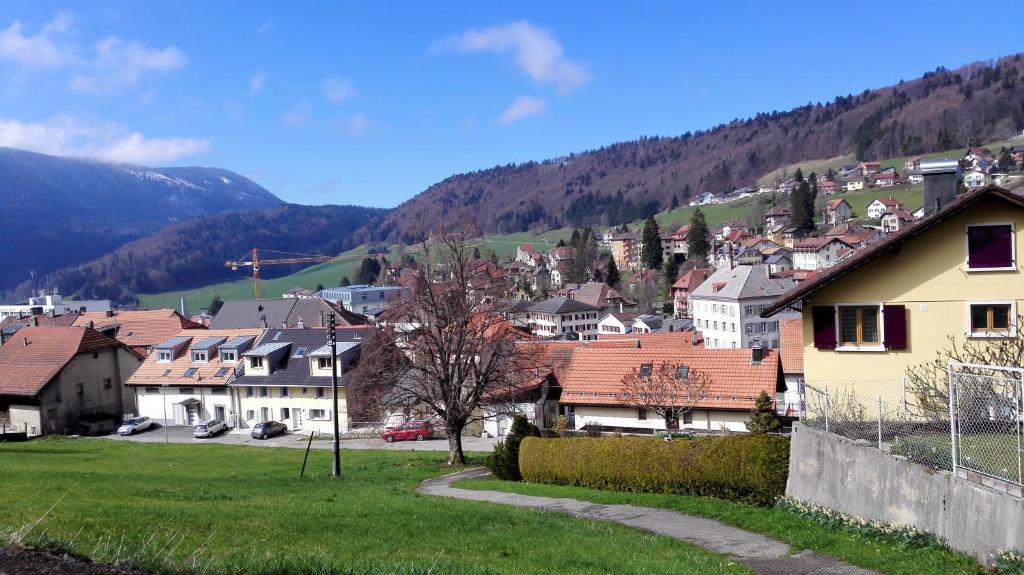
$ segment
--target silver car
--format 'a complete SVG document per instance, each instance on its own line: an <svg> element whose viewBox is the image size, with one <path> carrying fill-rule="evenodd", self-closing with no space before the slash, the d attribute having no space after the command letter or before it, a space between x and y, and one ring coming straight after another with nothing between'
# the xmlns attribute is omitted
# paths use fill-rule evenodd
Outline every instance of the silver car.
<svg viewBox="0 0 1024 575"><path fill-rule="evenodd" d="M124 421L117 431L118 434L123 436L132 435L150 428L153 422L148 416L142 416L129 419Z"/></svg>
<svg viewBox="0 0 1024 575"><path fill-rule="evenodd" d="M225 423L216 419L211 419L200 423L193 428L193 435L197 438L207 438L212 437L221 432L226 430L227 428Z"/></svg>

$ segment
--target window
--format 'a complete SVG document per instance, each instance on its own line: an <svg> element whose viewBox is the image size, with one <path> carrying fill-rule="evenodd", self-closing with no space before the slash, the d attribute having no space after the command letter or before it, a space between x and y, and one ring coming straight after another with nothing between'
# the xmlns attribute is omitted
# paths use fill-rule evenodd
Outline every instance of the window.
<svg viewBox="0 0 1024 575"><path fill-rule="evenodd" d="M287 421L290 417L290 409L288 408L280 408L280 419L283 421Z"/></svg>
<svg viewBox="0 0 1024 575"><path fill-rule="evenodd" d="M318 369L327 369L331 368L332 364L332 357L318 357Z"/></svg>
<svg viewBox="0 0 1024 575"><path fill-rule="evenodd" d="M172 371L171 369L167 369L163 372L162 377L169 377Z"/></svg>
<svg viewBox="0 0 1024 575"><path fill-rule="evenodd" d="M1001 270L1015 269L1014 231L1010 224L1000 224L998 225L976 225L967 227L967 270L972 271Z"/></svg>
<svg viewBox="0 0 1024 575"><path fill-rule="evenodd" d="M188 387L184 387L180 389L180 393L185 395L189 395L194 394L194 388Z"/></svg>
<svg viewBox="0 0 1024 575"><path fill-rule="evenodd" d="M326 410L320 409L309 409L309 419L326 419Z"/></svg>
<svg viewBox="0 0 1024 575"><path fill-rule="evenodd" d="M263 366L263 357L259 356L250 357L250 367L256 369L261 369Z"/></svg>
<svg viewBox="0 0 1024 575"><path fill-rule="evenodd" d="M221 351L221 361L235 361L236 359L235 351Z"/></svg>
<svg viewBox="0 0 1024 575"><path fill-rule="evenodd" d="M1015 312L1013 302L976 302L968 304L969 322L969 336L974 337L1006 337L1013 336Z"/></svg>
<svg viewBox="0 0 1024 575"><path fill-rule="evenodd" d="M153 393L155 394L160 393L160 388L156 387L146 387L145 390L146 393Z"/></svg>
<svg viewBox="0 0 1024 575"><path fill-rule="evenodd" d="M255 419L255 411L253 410L247 410L246 413L246 418L247 420L251 420Z"/></svg>
<svg viewBox="0 0 1024 575"><path fill-rule="evenodd" d="M75 384L76 393L79 395L84 395L84 384L80 382L79 382Z"/></svg>
<svg viewBox="0 0 1024 575"><path fill-rule="evenodd" d="M104 378L103 381L103 385L104 389L111 389L112 387L112 379L110 378Z"/></svg>
<svg viewBox="0 0 1024 575"><path fill-rule="evenodd" d="M247 386L245 389L245 396L248 397L253 397L254 395L254 388L251 386Z"/></svg>
<svg viewBox="0 0 1024 575"><path fill-rule="evenodd" d="M266 387L260 387L259 390L259 397L264 398L269 396L269 389Z"/></svg>
<svg viewBox="0 0 1024 575"><path fill-rule="evenodd" d="M280 387L279 390L279 397L284 398L290 397L289 396L289 391L287 387Z"/></svg>
<svg viewBox="0 0 1024 575"><path fill-rule="evenodd" d="M192 351L192 362L207 362L207 351Z"/></svg>
<svg viewBox="0 0 1024 575"><path fill-rule="evenodd" d="M681 365L676 367L676 373L675 377L680 380L684 380L688 378L689 371L689 367L685 365Z"/></svg>
<svg viewBox="0 0 1024 575"><path fill-rule="evenodd" d="M651 376L653 368L653 364L643 364L640 366L639 373L640 377L646 378Z"/></svg>
<svg viewBox="0 0 1024 575"><path fill-rule="evenodd" d="M881 343L879 324L879 306L838 306L839 332L839 344L848 346L877 345Z"/></svg>
<svg viewBox="0 0 1024 575"><path fill-rule="evenodd" d="M321 399L325 397L325 389L321 387L317 387L314 391L314 397L318 399Z"/></svg>
<svg viewBox="0 0 1024 575"><path fill-rule="evenodd" d="M197 371L198 368L188 368L184 373L184 377L186 377L190 378L194 376Z"/></svg>
<svg viewBox="0 0 1024 575"><path fill-rule="evenodd" d="M683 413L683 417L682 422L684 424L692 424L693 422L693 416L692 412L688 411Z"/></svg>
<svg viewBox="0 0 1024 575"><path fill-rule="evenodd" d="M647 420L647 409L642 407L638 409L638 420Z"/></svg>
<svg viewBox="0 0 1024 575"><path fill-rule="evenodd" d="M218 395L223 395L227 394L227 389L223 388L211 388L210 390L211 394ZM217 419L221 419L223 418L219 418Z"/></svg>
<svg viewBox="0 0 1024 575"><path fill-rule="evenodd" d="M304 357L307 351L307 347L298 347L294 353L293 352L292 358L298 358L300 359Z"/></svg>
<svg viewBox="0 0 1024 575"><path fill-rule="evenodd" d="M220 368L219 368L215 375L215 377L219 378L223 378L230 370L230 368L226 367L222 367Z"/></svg>
<svg viewBox="0 0 1024 575"><path fill-rule="evenodd" d="M162 362L168 362L172 360L172 352L169 350L159 350L158 353L157 361Z"/></svg>

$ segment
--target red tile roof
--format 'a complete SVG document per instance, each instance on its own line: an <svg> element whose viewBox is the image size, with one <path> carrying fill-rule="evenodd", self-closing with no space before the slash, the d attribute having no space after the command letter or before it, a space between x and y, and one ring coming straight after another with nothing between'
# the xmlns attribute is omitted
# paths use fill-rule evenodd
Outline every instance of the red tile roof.
<svg viewBox="0 0 1024 575"><path fill-rule="evenodd" d="M679 289L691 292L704 282L714 273L714 270L707 268L694 268L685 273L671 286L673 290Z"/></svg>
<svg viewBox="0 0 1024 575"><path fill-rule="evenodd" d="M827 209L831 210L835 210L841 205L845 203L849 204L845 200L845 199L839 198L830 200L827 204Z"/></svg>
<svg viewBox="0 0 1024 575"><path fill-rule="evenodd" d="M185 318L173 309L159 309L157 310L127 311L114 311L112 317L107 317L106 312L91 312L80 315L73 325L83 327L90 325L95 329L100 330L109 326L118 326L115 337L119 341L131 347L150 347L168 339L183 329L205 329L202 325Z"/></svg>
<svg viewBox="0 0 1024 575"><path fill-rule="evenodd" d="M574 352L570 365L562 381L561 402L565 404L624 406L619 397L623 378L644 364L660 365L664 364L689 366L692 378L701 372L710 379L710 386L706 397L696 402L693 407L718 409L751 410L757 396L764 391L774 396L779 378L779 359L776 350L765 349L762 363L751 363L751 349L708 349L690 346L645 346L638 348L599 349L592 346L584 346Z"/></svg>
<svg viewBox="0 0 1024 575"><path fill-rule="evenodd" d="M16 336L0 347L0 395L35 396L78 354L96 352L121 347L118 342L92 329L81 327L38 327L19 331Z"/></svg>
<svg viewBox="0 0 1024 575"><path fill-rule="evenodd" d="M803 374L803 323L802 319L791 319L789 320L783 320L780 324L780 353L783 372L787 374Z"/></svg>
<svg viewBox="0 0 1024 575"><path fill-rule="evenodd" d="M72 325L79 316L77 313L69 313L51 317L49 314L39 314L23 317L13 316L9 316L0 321L0 329L4 329L19 323L24 324L29 324L30 327L68 327Z"/></svg>

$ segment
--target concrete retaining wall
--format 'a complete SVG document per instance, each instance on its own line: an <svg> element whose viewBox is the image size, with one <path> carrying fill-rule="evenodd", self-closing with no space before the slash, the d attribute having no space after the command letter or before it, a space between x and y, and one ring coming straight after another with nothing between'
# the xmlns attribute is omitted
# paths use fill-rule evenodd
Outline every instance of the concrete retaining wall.
<svg viewBox="0 0 1024 575"><path fill-rule="evenodd" d="M949 472L933 470L899 457L797 424L793 429L787 495L858 517L909 526L933 533L953 548L972 555L984 563L991 563L996 552L1001 549L1024 550L1024 500L953 476Z"/></svg>

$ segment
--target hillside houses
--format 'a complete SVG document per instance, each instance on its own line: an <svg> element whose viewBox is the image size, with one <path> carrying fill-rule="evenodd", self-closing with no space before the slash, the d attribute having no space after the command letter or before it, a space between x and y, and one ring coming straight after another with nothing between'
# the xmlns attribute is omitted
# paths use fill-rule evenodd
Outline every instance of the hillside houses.
<svg viewBox="0 0 1024 575"><path fill-rule="evenodd" d="M883 212L888 209L893 208L903 208L903 206L897 199L890 197L884 197L882 198L875 198L866 206L867 216L872 219L880 219Z"/></svg>
<svg viewBox="0 0 1024 575"><path fill-rule="evenodd" d="M795 284L792 280L772 277L765 265L755 265L718 269L691 293L692 311L695 328L702 331L706 347L713 348L738 348L749 347L778 348L778 321L791 313L785 312L766 321L760 315L764 308Z"/></svg>
<svg viewBox="0 0 1024 575"><path fill-rule="evenodd" d="M829 226L835 226L845 222L852 218L853 214L852 206L843 198L829 200L826 204L823 215L824 223Z"/></svg>

